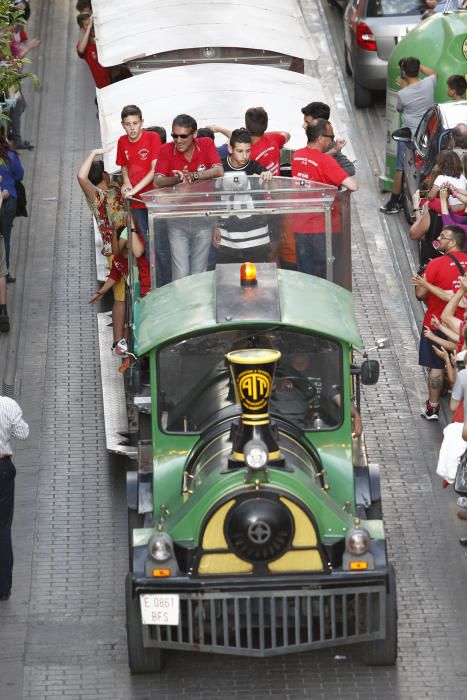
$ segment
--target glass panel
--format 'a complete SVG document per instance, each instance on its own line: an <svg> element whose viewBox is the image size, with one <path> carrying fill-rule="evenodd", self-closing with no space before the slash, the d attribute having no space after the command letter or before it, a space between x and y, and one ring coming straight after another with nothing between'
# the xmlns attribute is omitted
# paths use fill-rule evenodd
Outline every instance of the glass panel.
<svg viewBox="0 0 467 700"><path fill-rule="evenodd" d="M277 261L282 267L295 269L296 245L300 246L300 258L305 261L302 271L326 278L350 289L351 281L349 260L350 242L350 199L334 187L289 177L275 177L270 183L262 183L257 176L246 176L241 170L213 180L155 190L141 196L147 204L150 221L151 277L152 287L164 285L167 281L161 268L172 268L173 280L214 266L218 263Z"/></svg>
<svg viewBox="0 0 467 700"><path fill-rule="evenodd" d="M393 16L414 15L418 15L427 8L420 0L369 0L366 15L368 17L384 17Z"/></svg>
<svg viewBox="0 0 467 700"><path fill-rule="evenodd" d="M271 414L284 418L304 430L324 430L337 428L342 421L341 392L341 350L339 344L319 336L277 329L250 329L241 328L196 336L167 346L160 350L158 356L159 409L164 412L164 431L169 432L199 432L220 419L240 414L240 407L235 402L235 395L228 364L224 355L231 350L252 347L272 347L283 353L276 369L275 381L270 403Z"/></svg>

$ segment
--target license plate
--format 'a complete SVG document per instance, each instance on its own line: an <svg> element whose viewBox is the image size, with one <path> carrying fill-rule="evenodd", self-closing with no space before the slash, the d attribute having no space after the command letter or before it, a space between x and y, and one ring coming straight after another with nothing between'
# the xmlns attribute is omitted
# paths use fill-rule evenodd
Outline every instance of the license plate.
<svg viewBox="0 0 467 700"><path fill-rule="evenodd" d="M177 626L179 623L180 614L179 595L175 594L141 594L140 600L142 623L146 625L170 625Z"/></svg>

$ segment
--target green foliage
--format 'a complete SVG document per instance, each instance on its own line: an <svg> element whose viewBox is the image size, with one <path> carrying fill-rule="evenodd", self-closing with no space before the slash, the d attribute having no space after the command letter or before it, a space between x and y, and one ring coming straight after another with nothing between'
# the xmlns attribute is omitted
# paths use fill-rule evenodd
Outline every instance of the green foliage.
<svg viewBox="0 0 467 700"><path fill-rule="evenodd" d="M10 42L13 37L13 27L18 24L25 24L21 10L15 10L11 4L10 0L0 0L0 55L1 59L0 68L0 93L8 94L9 89L13 87L18 88L20 84L24 79L28 78L32 79L35 85L38 86L38 79L36 75L28 71L24 71L24 67L32 62L26 58L16 58L12 56Z"/></svg>

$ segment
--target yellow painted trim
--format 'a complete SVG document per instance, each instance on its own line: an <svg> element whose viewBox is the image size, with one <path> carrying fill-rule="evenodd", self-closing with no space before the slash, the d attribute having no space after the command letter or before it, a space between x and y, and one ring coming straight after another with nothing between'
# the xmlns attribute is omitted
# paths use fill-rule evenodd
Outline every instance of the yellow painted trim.
<svg viewBox="0 0 467 700"><path fill-rule="evenodd" d="M268 460L279 459L281 455L280 451L276 451L268 453ZM238 453L240 452L233 451L232 454L233 458L243 462L245 461L243 453Z"/></svg>
<svg viewBox="0 0 467 700"><path fill-rule="evenodd" d="M242 560L233 553L220 553L216 554L204 554L201 558L198 569L198 573L202 575L217 574L251 573L253 569L253 565Z"/></svg>
<svg viewBox="0 0 467 700"><path fill-rule="evenodd" d="M204 469L212 460L218 457L224 453L230 452L230 445L228 445L223 448L209 457L206 461L202 463L197 465L196 473L198 473Z"/></svg>
<svg viewBox="0 0 467 700"><path fill-rule="evenodd" d="M246 420L242 418L242 424L245 425L254 426L267 425L270 423L269 419L265 420Z"/></svg>
<svg viewBox="0 0 467 700"><path fill-rule="evenodd" d="M269 413L256 414L242 413L242 418L250 419L253 420L269 418Z"/></svg>
<svg viewBox="0 0 467 700"><path fill-rule="evenodd" d="M278 361L281 356L281 352L276 350L256 348L250 349L235 350L228 353L225 356L228 361L234 364L241 364L254 365L270 363Z"/></svg>
<svg viewBox="0 0 467 700"><path fill-rule="evenodd" d="M318 543L317 534L312 523L304 511L293 502L288 499L281 496L280 499L292 513L295 524L295 533L292 546L295 547L317 546Z"/></svg>
<svg viewBox="0 0 467 700"><path fill-rule="evenodd" d="M209 549L229 549L223 531L225 518L228 512L236 500L231 499L215 512L204 531L202 542L202 547L204 550Z"/></svg>
<svg viewBox="0 0 467 700"><path fill-rule="evenodd" d="M268 564L269 570L273 573L278 573L298 571L321 571L324 569L319 551L317 550L299 550L286 552L281 558Z"/></svg>

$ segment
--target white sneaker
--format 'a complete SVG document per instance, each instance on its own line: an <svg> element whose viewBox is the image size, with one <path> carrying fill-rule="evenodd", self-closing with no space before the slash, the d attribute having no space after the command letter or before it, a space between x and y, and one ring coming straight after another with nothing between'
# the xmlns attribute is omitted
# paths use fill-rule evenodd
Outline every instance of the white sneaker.
<svg viewBox="0 0 467 700"><path fill-rule="evenodd" d="M112 350L113 354L120 357L127 354L128 350L127 341L123 338L117 342L114 346Z"/></svg>

